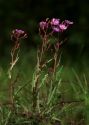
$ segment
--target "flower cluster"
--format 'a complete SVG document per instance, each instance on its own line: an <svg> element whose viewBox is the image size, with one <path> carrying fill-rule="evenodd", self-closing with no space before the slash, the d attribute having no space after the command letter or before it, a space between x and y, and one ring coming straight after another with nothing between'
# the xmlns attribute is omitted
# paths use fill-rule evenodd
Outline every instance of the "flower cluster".
<svg viewBox="0 0 89 125"><path fill-rule="evenodd" d="M25 31L18 29L14 29L11 34L11 39L14 40L18 40L23 38L27 38L27 35Z"/></svg>
<svg viewBox="0 0 89 125"><path fill-rule="evenodd" d="M48 28L48 23L46 21L42 21L41 23L40 21L40 28L44 30Z"/></svg>
<svg viewBox="0 0 89 125"><path fill-rule="evenodd" d="M52 18L49 22L48 20L46 21L39 22L41 23L39 25L41 30L45 30L49 28L51 28L53 32L62 32L66 30L71 24L72 24L74 23L68 20L65 20L61 22L60 19Z"/></svg>

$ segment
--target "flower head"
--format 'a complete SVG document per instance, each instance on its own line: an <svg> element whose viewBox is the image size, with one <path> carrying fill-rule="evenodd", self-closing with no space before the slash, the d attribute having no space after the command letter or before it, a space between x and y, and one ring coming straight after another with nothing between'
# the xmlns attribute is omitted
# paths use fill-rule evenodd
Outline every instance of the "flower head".
<svg viewBox="0 0 89 125"><path fill-rule="evenodd" d="M54 18L53 19L52 18L50 22L52 30L55 32L60 32L59 23L60 23L60 19Z"/></svg>
<svg viewBox="0 0 89 125"><path fill-rule="evenodd" d="M45 21L43 21L39 23L40 29L43 30L44 30L48 28L48 23Z"/></svg>
<svg viewBox="0 0 89 125"><path fill-rule="evenodd" d="M55 32L60 32L61 31L59 25L57 26L52 26L52 30Z"/></svg>
<svg viewBox="0 0 89 125"><path fill-rule="evenodd" d="M14 29L11 34L11 39L13 39L17 40L23 38L27 38L27 35L25 31L18 29Z"/></svg>
<svg viewBox="0 0 89 125"><path fill-rule="evenodd" d="M50 23L51 23L52 27L54 25L59 25L60 21L60 19L53 18Z"/></svg>
<svg viewBox="0 0 89 125"><path fill-rule="evenodd" d="M52 21L50 23L53 31L56 32L61 32L65 31L68 27L70 25L74 23L68 20L66 20L62 22L60 22L60 19L54 18L50 20Z"/></svg>
<svg viewBox="0 0 89 125"><path fill-rule="evenodd" d="M74 23L68 20L66 20L63 22L67 25L70 25Z"/></svg>
<svg viewBox="0 0 89 125"><path fill-rule="evenodd" d="M51 26L51 30L54 32L62 32L66 30L69 26L70 25L74 23L68 20L63 20L65 21L60 22L60 19L56 18L52 18L51 20L48 20L40 22L39 26L40 24L40 29L43 30L45 30L49 28L49 30Z"/></svg>
<svg viewBox="0 0 89 125"><path fill-rule="evenodd" d="M62 22L59 26L61 31L65 31L69 26L70 25L74 23L68 20L66 20Z"/></svg>
<svg viewBox="0 0 89 125"><path fill-rule="evenodd" d="M60 31L63 31L67 29L67 26L64 24L60 24L59 27L60 27Z"/></svg>

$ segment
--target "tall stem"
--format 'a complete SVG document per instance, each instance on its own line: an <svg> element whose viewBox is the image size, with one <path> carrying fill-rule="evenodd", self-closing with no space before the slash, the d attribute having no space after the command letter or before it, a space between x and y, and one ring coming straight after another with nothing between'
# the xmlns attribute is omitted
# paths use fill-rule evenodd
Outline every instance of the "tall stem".
<svg viewBox="0 0 89 125"><path fill-rule="evenodd" d="M20 42L16 41L14 46L11 51L11 64L10 62L11 65L8 72L9 76L10 82L9 90L10 102L12 105L12 109L14 109L14 83L12 79L12 71L19 58L18 56L19 50L19 43Z"/></svg>

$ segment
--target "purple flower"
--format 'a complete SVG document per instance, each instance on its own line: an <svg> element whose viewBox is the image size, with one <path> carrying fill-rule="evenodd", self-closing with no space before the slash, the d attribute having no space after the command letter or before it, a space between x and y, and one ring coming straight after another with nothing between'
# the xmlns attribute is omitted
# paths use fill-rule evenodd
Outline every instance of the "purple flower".
<svg viewBox="0 0 89 125"><path fill-rule="evenodd" d="M52 18L50 22L52 30L55 32L60 32L60 26L59 28L60 19L53 18L53 20Z"/></svg>
<svg viewBox="0 0 89 125"><path fill-rule="evenodd" d="M52 31L55 32L62 32L66 30L69 26L70 25L74 23L68 20L64 20L63 22L60 22L60 19L54 18L52 18L52 19L48 21L48 20L40 22L40 28L43 30L45 30L49 28L49 30L51 26Z"/></svg>
<svg viewBox="0 0 89 125"><path fill-rule="evenodd" d="M57 26L52 26L52 30L55 32L60 32L60 28L59 25Z"/></svg>
<svg viewBox="0 0 89 125"><path fill-rule="evenodd" d="M39 23L41 29L44 30L48 28L48 23L45 21L43 21Z"/></svg>
<svg viewBox="0 0 89 125"><path fill-rule="evenodd" d="M14 29L11 34L11 38L14 40L17 40L23 38L27 38L27 35L25 31L17 29Z"/></svg>
<svg viewBox="0 0 89 125"><path fill-rule="evenodd" d="M61 31L68 29L66 28L68 27L64 24L60 24L59 26Z"/></svg>
<svg viewBox="0 0 89 125"><path fill-rule="evenodd" d="M66 30L69 26L70 25L74 23L68 20L66 20L62 22L59 26L61 31L62 31Z"/></svg>
<svg viewBox="0 0 89 125"><path fill-rule="evenodd" d="M52 27L54 25L59 25L60 21L60 19L53 18L50 23L51 23Z"/></svg>
<svg viewBox="0 0 89 125"><path fill-rule="evenodd" d="M70 25L74 23L68 20L66 20L63 22L67 25Z"/></svg>

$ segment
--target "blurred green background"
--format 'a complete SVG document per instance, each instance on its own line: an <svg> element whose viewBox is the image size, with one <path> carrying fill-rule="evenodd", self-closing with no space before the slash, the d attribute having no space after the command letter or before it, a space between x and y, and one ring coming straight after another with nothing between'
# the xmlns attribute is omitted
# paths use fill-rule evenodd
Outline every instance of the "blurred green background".
<svg viewBox="0 0 89 125"><path fill-rule="evenodd" d="M89 7L88 0L35 0L7 0L9 1L4 0L0 0L0 63L3 68L9 66L6 64L9 64L10 60L9 61L10 56L10 52L12 44L12 42L10 39L10 32L14 29L16 28L23 29L28 33L28 37L22 44L22 50L21 55L23 56L23 53L25 56L23 58L29 57L28 61L31 65L33 65L33 63L35 60L34 56L38 45L39 45L38 25L40 21L45 19L46 18L51 18L56 17L54 18L59 18L62 20L68 19L69 20L74 22L74 25L68 30L64 33L64 37L68 39L66 43L63 47L62 61L63 65L72 66L76 67L77 66L80 70L80 72L85 65L86 69L88 68L89 58L89 37L88 33L89 27ZM29 62L29 60L34 60L32 61Z"/></svg>

